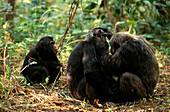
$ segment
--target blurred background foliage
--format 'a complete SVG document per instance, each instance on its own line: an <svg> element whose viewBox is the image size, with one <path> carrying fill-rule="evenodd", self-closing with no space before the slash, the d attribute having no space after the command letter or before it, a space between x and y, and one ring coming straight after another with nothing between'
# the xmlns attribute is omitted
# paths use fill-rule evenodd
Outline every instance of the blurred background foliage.
<svg viewBox="0 0 170 112"><path fill-rule="evenodd" d="M154 45L155 49L164 54L165 55L169 55L170 37L170 1L166 0L80 0L79 6L76 14L73 20L72 28L70 29L63 44L63 48L62 52L58 56L62 63L66 64L69 55L76 44L83 39L89 30L96 26L103 26L108 28L114 33L123 31L127 31L133 34L142 35ZM19 68L25 56L41 37L48 35L50 35L54 37L56 41L56 46L58 42L59 43L69 23L69 12L71 4L75 0L13 0L14 10L9 0L0 0L0 60L1 65L0 70L0 74L3 71L10 76L11 72L19 73ZM13 18L8 20L8 14L14 15Z"/></svg>

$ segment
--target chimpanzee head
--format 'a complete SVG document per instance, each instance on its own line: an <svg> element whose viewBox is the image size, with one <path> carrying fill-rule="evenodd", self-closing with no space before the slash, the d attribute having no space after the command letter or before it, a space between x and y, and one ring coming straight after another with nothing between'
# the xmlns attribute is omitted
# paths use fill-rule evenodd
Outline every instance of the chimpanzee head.
<svg viewBox="0 0 170 112"><path fill-rule="evenodd" d="M41 38L37 44L36 47L37 50L45 54L50 55L48 54L56 55L56 54L58 51L56 47L55 46L55 42L51 36L46 36L42 38Z"/></svg>
<svg viewBox="0 0 170 112"><path fill-rule="evenodd" d="M126 32L121 32L114 34L111 38L109 42L111 46L111 53L114 54L118 48L128 41L135 39L135 38L137 38L132 35Z"/></svg>
<svg viewBox="0 0 170 112"><path fill-rule="evenodd" d="M96 27L94 28L90 31L89 32L86 36L85 39L85 41L88 41L93 43L96 47L97 48L105 48L103 49L107 50L109 46L108 45L107 41L106 40L106 36L109 40L113 34L106 28L102 27Z"/></svg>

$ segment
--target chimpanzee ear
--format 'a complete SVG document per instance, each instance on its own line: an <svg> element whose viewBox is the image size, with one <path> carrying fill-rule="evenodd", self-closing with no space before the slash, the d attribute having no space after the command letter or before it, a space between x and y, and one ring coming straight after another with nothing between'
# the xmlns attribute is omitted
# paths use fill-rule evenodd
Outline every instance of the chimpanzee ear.
<svg viewBox="0 0 170 112"><path fill-rule="evenodd" d="M120 46L117 42L114 41L114 49L118 49Z"/></svg>
<svg viewBox="0 0 170 112"><path fill-rule="evenodd" d="M96 37L96 33L94 32L91 33L91 38L95 38Z"/></svg>
<svg viewBox="0 0 170 112"><path fill-rule="evenodd" d="M40 47L43 47L43 41L40 42Z"/></svg>
<svg viewBox="0 0 170 112"><path fill-rule="evenodd" d="M50 44L55 44L55 41L50 41Z"/></svg>
<svg viewBox="0 0 170 112"><path fill-rule="evenodd" d="M104 34L103 30L99 29L97 33L99 35L97 36L102 36L103 32Z"/></svg>
<svg viewBox="0 0 170 112"><path fill-rule="evenodd" d="M102 32L101 28L98 32L100 35Z"/></svg>

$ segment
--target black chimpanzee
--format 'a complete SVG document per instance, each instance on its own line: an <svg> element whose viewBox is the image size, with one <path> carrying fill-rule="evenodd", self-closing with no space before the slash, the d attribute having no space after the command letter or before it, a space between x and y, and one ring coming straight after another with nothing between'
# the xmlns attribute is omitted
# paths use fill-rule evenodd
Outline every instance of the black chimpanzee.
<svg viewBox="0 0 170 112"><path fill-rule="evenodd" d="M77 99L82 100L85 98L89 100L92 105L94 101L94 100L98 98L101 103L107 101L108 101L114 97L115 97L114 93L111 88L114 83L115 80L111 79L112 78L109 79L102 68L100 60L101 59L107 58L110 55L107 53L108 49L108 44L105 37L106 35L109 39L112 35L112 33L106 28L100 27L96 27L90 31L86 36L84 40L78 43L73 50L68 60L67 69L68 83L69 88L73 97Z"/></svg>
<svg viewBox="0 0 170 112"><path fill-rule="evenodd" d="M55 42L51 36L46 36L42 38L38 42L35 47L33 47L27 55L24 61L24 63L22 67L21 72L25 78L26 78L28 82L35 83L39 83L44 81L46 77L50 76L48 84L53 83L57 76L57 81L61 74L60 68L61 70L62 66L56 55L58 51L54 44L55 44Z"/></svg>
<svg viewBox="0 0 170 112"><path fill-rule="evenodd" d="M153 47L147 41L147 40L140 36L133 35L126 33L121 33L114 34L110 40L111 50L112 55L110 59L110 63L106 65L107 69L109 64L110 65L112 66L108 69L111 70L107 73L109 74L118 76L118 80L120 92L119 95L120 95L120 99L118 99L126 102L127 101L132 101L140 99L149 96L149 94L152 95L154 89L158 81L159 77L159 69L158 64Z"/></svg>

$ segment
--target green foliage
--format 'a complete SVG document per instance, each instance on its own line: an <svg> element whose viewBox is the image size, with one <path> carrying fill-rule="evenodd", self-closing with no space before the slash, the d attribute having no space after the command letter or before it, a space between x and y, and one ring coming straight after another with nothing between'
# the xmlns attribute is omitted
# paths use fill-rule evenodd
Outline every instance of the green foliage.
<svg viewBox="0 0 170 112"><path fill-rule="evenodd" d="M85 34L92 28L99 25L101 26L105 26L109 28L114 32L124 31L128 31L135 34L141 35L145 35L145 37L155 43L156 42L161 43L165 43L164 46L167 47L166 44L168 40L170 24L169 19L169 15L168 10L169 2L165 0L129 0L131 1L125 0L111 0L107 3L109 8L109 9L105 8L106 3L102 0L96 0L92 1L88 0L83 0L85 1L81 1L76 15L74 19L74 23L68 35L69 41L74 41L80 38L84 38ZM55 1L53 0L47 3L46 1L40 0L24 0L27 2L21 1L17 1L15 10L16 10L14 21L15 27L13 32L12 32L15 36L15 43L21 42L21 41L26 43L27 47L33 47L40 37L47 35L51 35L55 37L58 42L59 42L65 31L68 24L69 18L69 13L70 5L72 1L67 0L63 1L61 0ZM4 24L5 22L5 17L1 17L1 26L3 26L1 38L2 40L4 35L4 31L10 32L8 28L8 23ZM1 3L1 7L9 10L11 9L10 5L5 3ZM108 11L110 11L114 18L109 17Z"/></svg>
<svg viewBox="0 0 170 112"><path fill-rule="evenodd" d="M105 1L103 0L98 0L98 6L93 7L93 9L89 9L92 11L88 13L85 9L85 14L93 15L95 15L88 19L95 19L93 18L96 14L95 20L99 20L99 25L104 26L111 27L112 31L115 32L123 31L127 31L134 34L141 35L145 35L145 39L146 38L152 42L156 46L158 50L160 46L164 47L164 49L168 48L168 41L170 37L169 33L170 33L169 29L170 29L170 19L169 11L170 13L169 5L170 7L170 2L165 0L129 0L131 1L125 0L109 0L108 3L101 3ZM109 13L113 15L113 18L111 15L109 18ZM92 6L89 3L87 7L88 7ZM104 8L108 5L109 8ZM166 54L170 54L166 51L165 52ZM104 6L103 4L108 4Z"/></svg>

